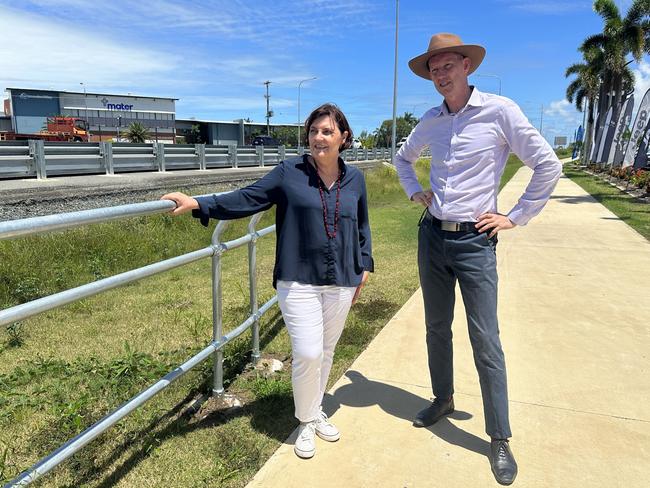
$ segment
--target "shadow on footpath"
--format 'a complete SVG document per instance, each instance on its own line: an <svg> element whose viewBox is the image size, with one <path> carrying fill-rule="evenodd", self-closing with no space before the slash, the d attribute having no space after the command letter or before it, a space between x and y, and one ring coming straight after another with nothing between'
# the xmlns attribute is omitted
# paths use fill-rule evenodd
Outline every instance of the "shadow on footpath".
<svg viewBox="0 0 650 488"><path fill-rule="evenodd" d="M342 405L353 407L367 407L373 405L377 405L389 415L411 422L419 411L429 406L431 402L403 389L387 384L369 379L358 371L350 370L344 374L353 382L338 388L333 395L326 395L323 402L323 408L328 415L332 414ZM473 418L470 413L459 410L455 410L451 415L444 417L433 425L427 428L432 433L449 444L455 445L484 456L488 457L490 450L489 442L461 429L449 420L461 421Z"/></svg>

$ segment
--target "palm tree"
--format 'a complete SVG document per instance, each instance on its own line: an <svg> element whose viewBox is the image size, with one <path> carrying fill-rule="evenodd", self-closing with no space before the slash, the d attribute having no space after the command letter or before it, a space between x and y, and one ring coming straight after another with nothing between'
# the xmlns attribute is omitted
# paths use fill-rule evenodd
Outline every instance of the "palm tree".
<svg viewBox="0 0 650 488"><path fill-rule="evenodd" d="M124 135L130 142L135 143L144 143L149 136L147 128L141 123L136 121L130 124L127 129L124 133Z"/></svg>
<svg viewBox="0 0 650 488"><path fill-rule="evenodd" d="M582 154L585 162L591 146L591 136L594 119L594 110L600 84L598 74L598 70L594 68L594 64L586 63L577 63L568 67L565 73L565 78L576 74L576 78L568 86L566 92L566 98L572 104L575 98L576 107L579 111L587 113L587 123L585 129L585 136ZM590 55L586 54L584 59L587 61Z"/></svg>
<svg viewBox="0 0 650 488"><path fill-rule="evenodd" d="M589 37L583 42L580 51L587 52L600 51L602 56L593 56L594 63L600 64L600 74L601 82L599 92L599 119L604 117L609 108L613 107L613 115L617 116L626 92L632 91L634 83L634 78L628 66L631 61L626 58L630 53L635 61L640 62L644 52L649 52L650 46L650 29L650 0L634 0L627 13L623 19L614 0L595 0L593 8L604 20L603 32Z"/></svg>

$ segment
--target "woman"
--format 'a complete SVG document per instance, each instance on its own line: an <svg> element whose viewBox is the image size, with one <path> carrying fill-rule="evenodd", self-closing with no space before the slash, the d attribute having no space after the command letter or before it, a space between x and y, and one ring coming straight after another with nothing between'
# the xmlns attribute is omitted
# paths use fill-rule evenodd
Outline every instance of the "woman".
<svg viewBox="0 0 650 488"><path fill-rule="evenodd" d="M335 346L340 336L351 305L355 302L373 267L365 181L359 170L344 163L338 154L350 146L354 135L343 113L334 104L325 104L313 111L305 122L304 144L309 146L311 154L285 160L255 184L224 195L195 198L179 193L171 193L161 198L176 201L174 216L191 210L204 226L210 218L231 219L249 216L276 205L276 260L273 275L273 283L292 344L292 381L296 416L300 422L299 431L294 450L299 457L310 458L315 454L315 435L327 441L338 441L340 433L323 412L321 405L332 364Z"/></svg>

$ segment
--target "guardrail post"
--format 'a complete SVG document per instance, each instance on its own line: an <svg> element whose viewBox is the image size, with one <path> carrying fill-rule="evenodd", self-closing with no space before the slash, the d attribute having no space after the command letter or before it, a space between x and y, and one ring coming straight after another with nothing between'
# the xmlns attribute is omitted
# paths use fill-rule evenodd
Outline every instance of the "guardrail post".
<svg viewBox="0 0 650 488"><path fill-rule="evenodd" d="M256 153L258 160L258 165L261 167L265 166L264 165L264 146L256 146Z"/></svg>
<svg viewBox="0 0 650 488"><path fill-rule="evenodd" d="M223 250L220 240L221 235L230 221L221 220L217 225L212 236L212 244L214 251L212 258L212 283L213 325L213 342L220 343L223 337L222 321L223 317L222 287L221 276L221 257ZM223 381L223 351L222 347L213 354L214 361L213 364L213 395L222 396L224 392Z"/></svg>
<svg viewBox="0 0 650 488"><path fill-rule="evenodd" d="M195 152L198 157L199 163L199 169L204 171L207 169L206 164L206 159L205 144L195 144Z"/></svg>
<svg viewBox="0 0 650 488"><path fill-rule="evenodd" d="M164 143L160 142L153 143L154 154L159 172L166 172L165 159L165 154Z"/></svg>
<svg viewBox="0 0 650 488"><path fill-rule="evenodd" d="M228 148L228 155L230 163L232 168L238 168L238 162L237 145L235 144L230 144Z"/></svg>
<svg viewBox="0 0 650 488"><path fill-rule="evenodd" d="M47 174L43 140L28 140L29 148L29 155L31 156L34 163L38 180L43 180L47 179Z"/></svg>
<svg viewBox="0 0 650 488"><path fill-rule="evenodd" d="M258 237L255 229L264 212L260 212L252 217L248 226L248 231L251 236L251 240L248 245L249 249L249 277L250 307L251 313L255 318L252 327L252 362L255 366L259 360L260 356L260 343L259 334L260 330L258 312L257 276L256 271L256 244Z"/></svg>
<svg viewBox="0 0 650 488"><path fill-rule="evenodd" d="M114 175L113 157L112 144L111 142L100 142L99 146L100 154L102 158L106 173L106 175Z"/></svg>
<svg viewBox="0 0 650 488"><path fill-rule="evenodd" d="M299 146L297 149L297 152L298 156L303 156L305 152L304 148L303 146Z"/></svg>
<svg viewBox="0 0 650 488"><path fill-rule="evenodd" d="M366 148L364 148L363 151L363 156L364 160L368 160L368 151L370 151Z"/></svg>
<svg viewBox="0 0 650 488"><path fill-rule="evenodd" d="M286 156L286 147L283 145L282 145L278 147L278 162L285 160Z"/></svg>

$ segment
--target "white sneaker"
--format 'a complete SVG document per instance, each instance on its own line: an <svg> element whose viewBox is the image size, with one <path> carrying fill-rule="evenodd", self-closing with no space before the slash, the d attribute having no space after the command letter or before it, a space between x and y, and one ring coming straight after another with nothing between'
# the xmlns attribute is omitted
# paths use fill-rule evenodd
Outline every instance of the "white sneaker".
<svg viewBox="0 0 650 488"><path fill-rule="evenodd" d="M298 457L307 459L313 457L315 453L315 421L304 423L300 424L297 438L294 447L294 451Z"/></svg>
<svg viewBox="0 0 650 488"><path fill-rule="evenodd" d="M314 421L316 434L322 439L327 441L332 442L336 441L340 439L340 432L333 424L329 422L327 415L320 409L318 416Z"/></svg>

